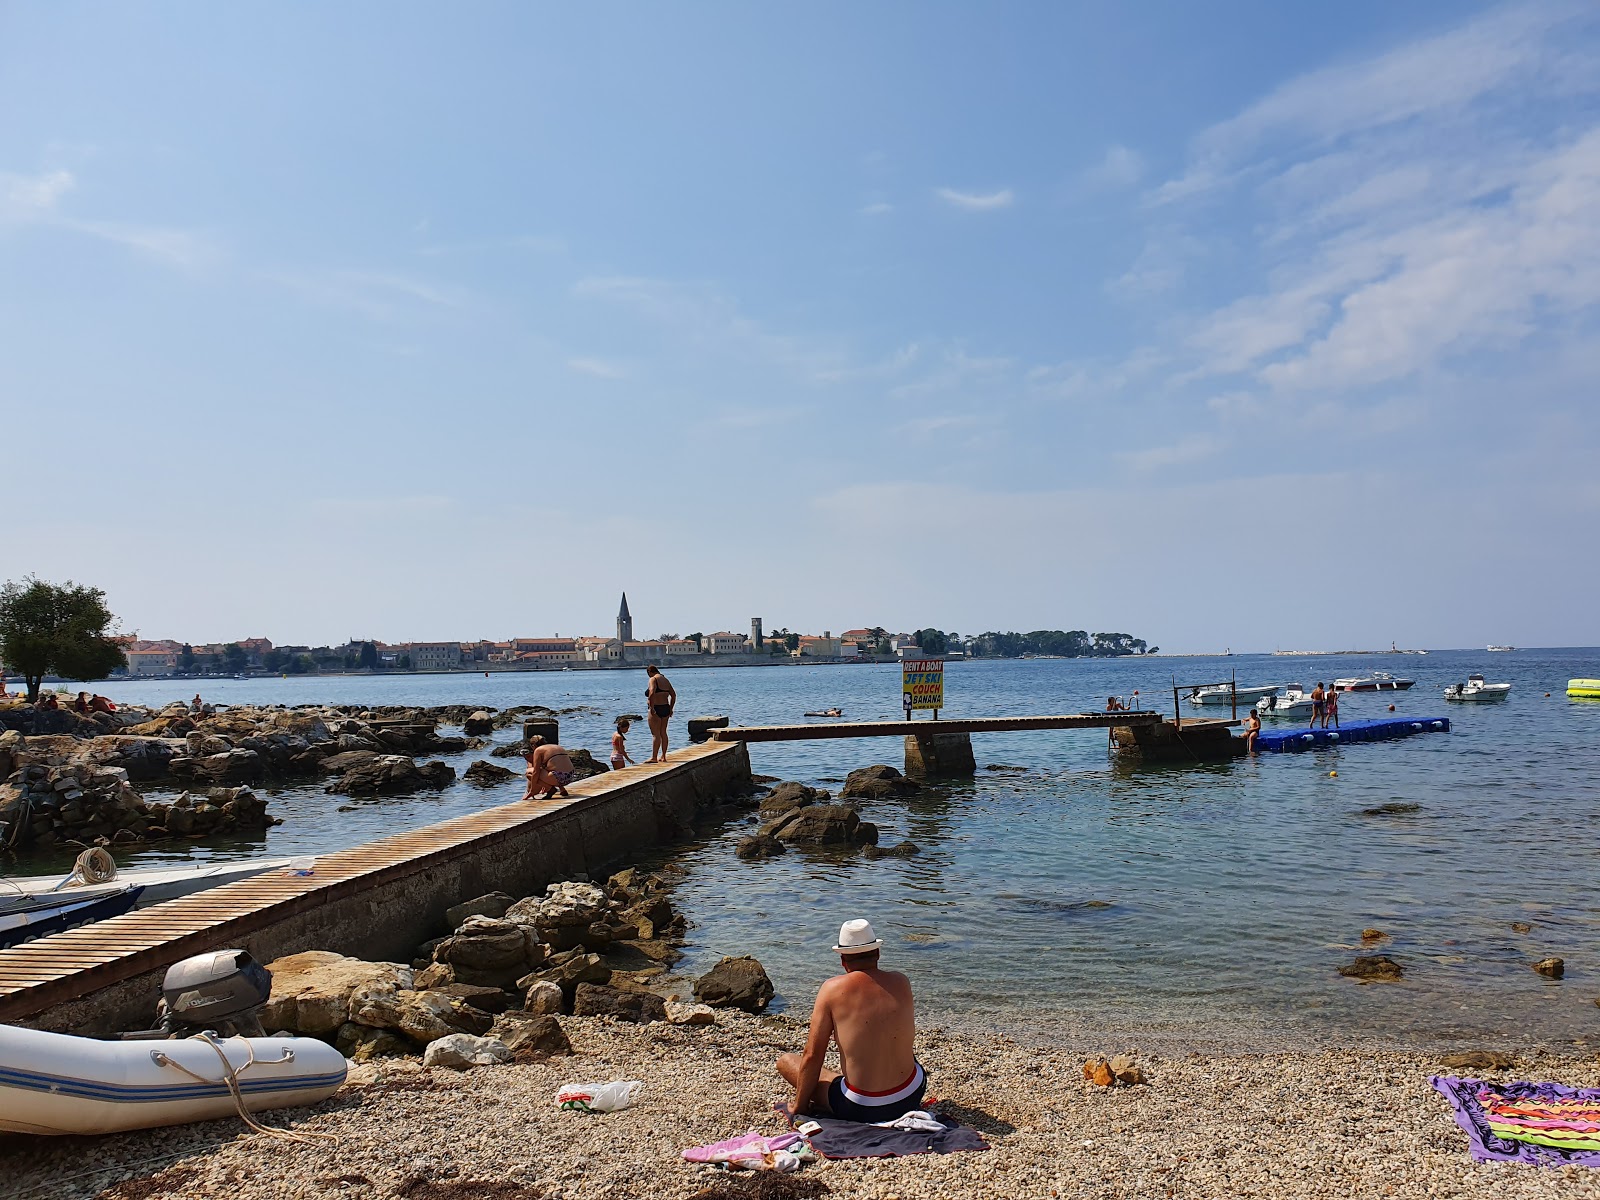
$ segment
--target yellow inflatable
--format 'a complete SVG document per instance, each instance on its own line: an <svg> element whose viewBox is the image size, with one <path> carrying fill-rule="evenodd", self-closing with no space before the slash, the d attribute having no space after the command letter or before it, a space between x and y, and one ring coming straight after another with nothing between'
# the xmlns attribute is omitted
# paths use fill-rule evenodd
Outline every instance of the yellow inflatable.
<svg viewBox="0 0 1600 1200"><path fill-rule="evenodd" d="M1568 697L1600 699L1600 679L1575 679L1569 680L1567 691Z"/></svg>

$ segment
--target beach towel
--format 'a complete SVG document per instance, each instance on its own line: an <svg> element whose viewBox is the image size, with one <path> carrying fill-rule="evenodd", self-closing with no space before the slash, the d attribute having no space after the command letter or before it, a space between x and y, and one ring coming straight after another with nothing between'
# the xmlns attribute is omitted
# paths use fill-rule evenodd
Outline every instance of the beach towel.
<svg viewBox="0 0 1600 1200"><path fill-rule="evenodd" d="M686 1161L700 1163L726 1163L732 1166L755 1170L774 1167L778 1153L793 1150L803 1139L801 1133L790 1131L774 1135L764 1135L752 1130L744 1134L715 1143L683 1150L682 1155Z"/></svg>
<svg viewBox="0 0 1600 1200"><path fill-rule="evenodd" d="M991 1148L977 1131L936 1113L919 1110L938 1126L939 1132L934 1132L919 1119L911 1129L897 1123L873 1124L845 1121L823 1116L811 1116L822 1129L809 1137L810 1146L824 1158L835 1159L908 1156L929 1153L943 1154L961 1151L979 1151ZM788 1120L788 1108L781 1105L775 1109Z"/></svg>
<svg viewBox="0 0 1600 1200"><path fill-rule="evenodd" d="M1468 1135L1470 1155L1477 1161L1516 1161L1549 1166L1573 1165L1600 1166L1600 1089L1571 1089L1555 1083L1519 1082L1498 1083L1438 1075L1429 1081L1451 1104L1455 1120Z"/></svg>

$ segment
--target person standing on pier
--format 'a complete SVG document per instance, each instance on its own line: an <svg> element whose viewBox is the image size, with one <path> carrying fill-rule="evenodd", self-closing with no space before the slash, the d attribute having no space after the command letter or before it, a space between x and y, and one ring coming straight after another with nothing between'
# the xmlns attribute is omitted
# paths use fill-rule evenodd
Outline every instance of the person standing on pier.
<svg viewBox="0 0 1600 1200"><path fill-rule="evenodd" d="M1314 688L1311 694L1311 698L1313 707L1311 721L1308 728L1316 728L1319 721L1325 721L1325 694L1323 682L1319 681Z"/></svg>
<svg viewBox="0 0 1600 1200"><path fill-rule="evenodd" d="M673 684L653 665L646 668L649 679L646 692L648 708L648 723L652 736L652 750L648 763L666 762L668 753L668 722L675 708L677 696Z"/></svg>
<svg viewBox="0 0 1600 1200"><path fill-rule="evenodd" d="M1328 729L1330 719L1334 728L1339 728L1338 709L1339 704L1337 690L1330 686L1326 691L1324 699L1322 728Z"/></svg>

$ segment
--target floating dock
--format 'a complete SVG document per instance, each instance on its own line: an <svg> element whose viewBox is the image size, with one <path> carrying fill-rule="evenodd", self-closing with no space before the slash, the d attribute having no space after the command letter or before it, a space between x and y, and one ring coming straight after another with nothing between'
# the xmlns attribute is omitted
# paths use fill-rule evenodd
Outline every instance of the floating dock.
<svg viewBox="0 0 1600 1200"><path fill-rule="evenodd" d="M1449 732L1451 725L1448 717L1407 716L1378 719L1348 721L1337 727L1311 729L1300 727L1284 730L1262 731L1257 738L1257 750L1282 752L1306 750L1350 743L1390 740L1431 732Z"/></svg>

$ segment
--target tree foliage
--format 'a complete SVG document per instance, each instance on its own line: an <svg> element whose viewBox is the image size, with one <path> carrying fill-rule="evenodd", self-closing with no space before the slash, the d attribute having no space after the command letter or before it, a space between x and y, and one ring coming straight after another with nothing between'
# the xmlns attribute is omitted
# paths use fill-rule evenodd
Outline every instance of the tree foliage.
<svg viewBox="0 0 1600 1200"><path fill-rule="evenodd" d="M1115 657L1146 653L1149 649L1145 641L1124 633L1096 633L1092 635L1083 630L1037 630L1025 634L990 631L968 639L969 653L979 656L1013 658L1031 655L1069 657Z"/></svg>
<svg viewBox="0 0 1600 1200"><path fill-rule="evenodd" d="M223 660L225 668L236 673L244 670L248 664L248 654L240 644L234 643L226 646L223 651Z"/></svg>
<svg viewBox="0 0 1600 1200"><path fill-rule="evenodd" d="M0 592L0 659L25 678L30 703L36 701L45 674L53 673L66 678L88 681L102 678L126 664L126 655L110 634L116 620L105 604L104 591L68 582L59 586L30 576L21 582L8 582Z"/></svg>
<svg viewBox="0 0 1600 1200"><path fill-rule="evenodd" d="M358 658L358 666L367 669L376 669L378 665L378 655L375 642L369 640L361 643Z"/></svg>
<svg viewBox="0 0 1600 1200"><path fill-rule="evenodd" d="M917 630L914 636L918 647L926 654L943 656L946 652L948 647L948 637L943 631L930 627Z"/></svg>
<svg viewBox="0 0 1600 1200"><path fill-rule="evenodd" d="M192 673L195 669L197 660L191 644L185 643L178 657L178 670L184 674Z"/></svg>

